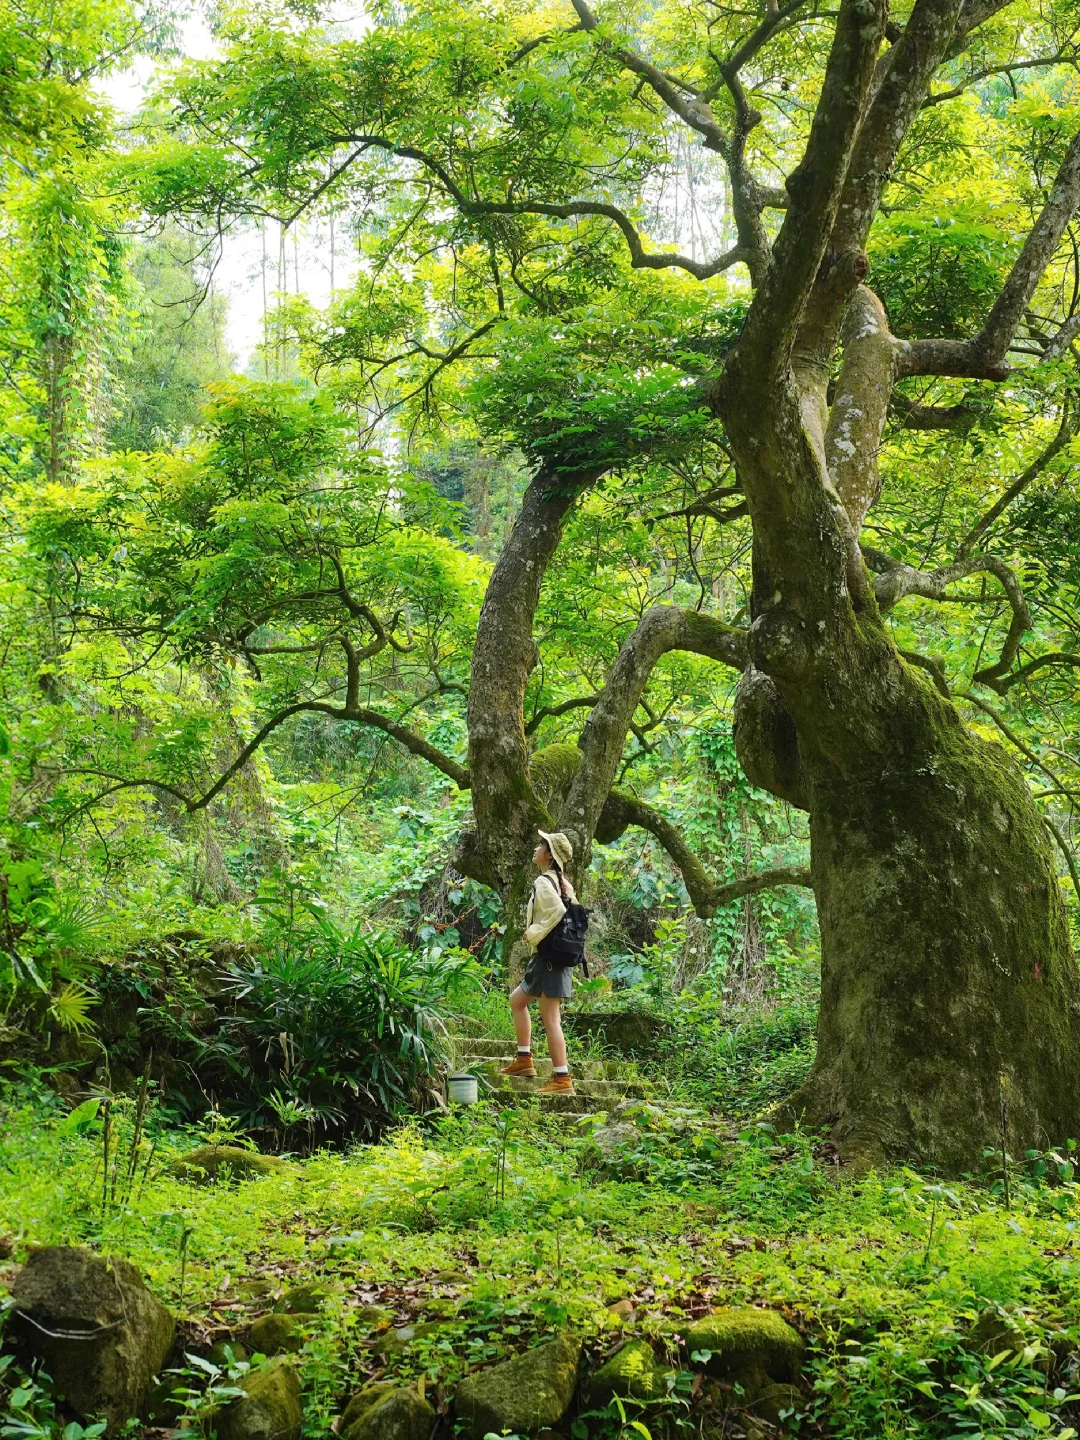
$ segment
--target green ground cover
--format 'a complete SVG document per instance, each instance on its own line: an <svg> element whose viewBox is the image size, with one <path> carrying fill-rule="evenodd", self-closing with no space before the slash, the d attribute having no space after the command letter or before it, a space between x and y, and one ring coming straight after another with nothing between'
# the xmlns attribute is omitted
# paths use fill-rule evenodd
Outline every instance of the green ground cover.
<svg viewBox="0 0 1080 1440"><path fill-rule="evenodd" d="M800 1401L784 1422L790 1433L838 1436L1071 1436L1072 1371L1080 1344L1080 1266L1075 1249L1080 1202L1069 1159L1043 1156L1012 1162L1007 1206L999 1168L953 1185L908 1172L851 1176L808 1136L781 1136L760 1124L740 1132L700 1114L660 1122L643 1107L632 1134L600 1169L593 1118L543 1116L528 1105L500 1113L490 1106L402 1126L377 1143L300 1159L263 1179L195 1185L172 1174L170 1161L207 1134L157 1134L129 1165L134 1102L118 1102L111 1121L112 1158L103 1184L101 1119L69 1111L26 1081L4 1089L0 1205L13 1265L34 1245L77 1243L130 1258L162 1300L182 1316L190 1376L205 1390L211 1353L223 1369L210 1385L228 1383L228 1343L240 1347L252 1320L298 1283L317 1282L331 1291L320 1312L298 1319L306 1434L325 1435L360 1381L382 1374L419 1384L437 1406L465 1374L566 1326L578 1331L598 1358L628 1334L653 1339L677 1376L669 1396L576 1420L582 1437L698 1429L702 1419L689 1407L701 1361L679 1344L688 1323L714 1305L751 1302L775 1306L805 1334L811 1350ZM9 1369L5 1376L6 1437L53 1434L46 1394ZM629 1320L607 1308L620 1300L633 1302Z"/></svg>

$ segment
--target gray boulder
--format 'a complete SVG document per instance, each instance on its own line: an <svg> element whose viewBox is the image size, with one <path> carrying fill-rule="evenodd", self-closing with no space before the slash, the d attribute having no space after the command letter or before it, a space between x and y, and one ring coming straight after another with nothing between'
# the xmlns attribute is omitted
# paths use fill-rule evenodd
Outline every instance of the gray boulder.
<svg viewBox="0 0 1080 1440"><path fill-rule="evenodd" d="M215 1410L210 1419L218 1440L300 1440L302 1429L299 1382L295 1369L287 1360L279 1356L260 1369L251 1371L241 1384L244 1395Z"/></svg>
<svg viewBox="0 0 1080 1440"><path fill-rule="evenodd" d="M455 1398L457 1417L466 1422L467 1434L474 1440L482 1440L488 1432L534 1435L540 1430L557 1426L569 1410L575 1390L582 1346L580 1338L564 1334L516 1357L468 1376L458 1387Z"/></svg>
<svg viewBox="0 0 1080 1440"><path fill-rule="evenodd" d="M582 1167L605 1178L629 1180L645 1178L648 1172L648 1146L643 1144L652 1135L668 1135L680 1133L700 1122L700 1113L686 1107L668 1105L636 1098L621 1100L608 1115L603 1124L593 1131L582 1157Z"/></svg>
<svg viewBox="0 0 1080 1440"><path fill-rule="evenodd" d="M380 1382L365 1387L352 1398L343 1415L338 1430L344 1440L427 1440L437 1417L434 1409L414 1388L401 1386L388 1382Z"/></svg>
<svg viewBox="0 0 1080 1440"><path fill-rule="evenodd" d="M82 1418L104 1418L111 1433L120 1429L128 1419L142 1415L158 1373L172 1348L176 1324L170 1312L150 1293L137 1269L119 1257L102 1258L81 1247L42 1248L31 1255L11 1287L15 1306L9 1326L19 1342L40 1359L56 1389Z"/></svg>

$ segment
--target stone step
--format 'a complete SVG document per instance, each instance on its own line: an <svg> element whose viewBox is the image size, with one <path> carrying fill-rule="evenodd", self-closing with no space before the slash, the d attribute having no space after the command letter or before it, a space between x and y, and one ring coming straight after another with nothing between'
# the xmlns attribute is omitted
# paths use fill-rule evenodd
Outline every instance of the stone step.
<svg viewBox="0 0 1080 1440"><path fill-rule="evenodd" d="M584 1092L577 1086L574 1094L538 1095L535 1091L530 1094L506 1090L482 1091L481 1095L494 1100L501 1105L513 1108L526 1108L536 1107L546 1115L565 1115L573 1118L571 1123L576 1124L584 1117L600 1113L607 1114L615 1103Z"/></svg>
<svg viewBox="0 0 1080 1440"><path fill-rule="evenodd" d="M475 1074L480 1082L480 1096L505 1104L537 1104L545 1114L564 1114L575 1123L583 1116L609 1111L622 1100L648 1098L654 1091L654 1085L633 1074L627 1075L627 1062L614 1060L570 1060L575 1087L574 1095L540 1095L538 1087L550 1079L552 1067L549 1057L534 1056L537 1079L501 1075L499 1071L516 1057L514 1042L489 1036L475 1038L458 1037L463 1041L455 1064L459 1072Z"/></svg>
<svg viewBox="0 0 1080 1440"><path fill-rule="evenodd" d="M463 1041L465 1053L471 1056L486 1056L497 1057L508 1053L512 1054L515 1048L514 1039L507 1039L487 1037L474 1038L470 1037Z"/></svg>
<svg viewBox="0 0 1080 1440"><path fill-rule="evenodd" d="M623 1080L641 1082L641 1077L628 1068L625 1062L597 1060L579 1060L571 1055L570 1066L575 1077L595 1079ZM490 1054L464 1053L460 1055L460 1067L463 1072L481 1073L485 1074L495 1072L511 1063L516 1057L515 1051L509 1050L498 1055ZM550 1058L536 1055L533 1061L539 1076L546 1080L550 1076L551 1064Z"/></svg>
<svg viewBox="0 0 1080 1440"><path fill-rule="evenodd" d="M570 1070L575 1083L597 1086L605 1093L610 1090L617 1090L628 1093L643 1094L651 1093L655 1087L649 1082L635 1075L612 1075L593 1069L587 1061L576 1065L571 1058ZM491 1059L473 1063L468 1070L488 1085L505 1081L518 1082L532 1088L549 1080L553 1074L550 1060L537 1060L535 1066L538 1075L535 1080L522 1077L503 1076L500 1072L503 1062Z"/></svg>
<svg viewBox="0 0 1080 1440"><path fill-rule="evenodd" d="M574 1082L576 1092L602 1106L610 1106L625 1098L645 1098L649 1091L639 1082L585 1079L575 1075ZM483 1089L489 1094L514 1096L524 1098L537 1094L539 1086L544 1082L540 1079L532 1080L521 1077L496 1076L481 1076ZM548 1100L548 1096L541 1096L541 1100Z"/></svg>

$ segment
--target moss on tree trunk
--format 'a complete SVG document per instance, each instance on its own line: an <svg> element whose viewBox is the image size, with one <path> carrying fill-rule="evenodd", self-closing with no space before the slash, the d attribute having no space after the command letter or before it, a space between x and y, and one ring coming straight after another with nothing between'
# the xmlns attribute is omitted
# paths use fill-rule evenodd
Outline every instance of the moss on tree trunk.
<svg viewBox="0 0 1080 1440"><path fill-rule="evenodd" d="M790 1104L808 1120L831 1125L834 1136L849 1152L932 1161L954 1171L980 1167L984 1147L1000 1144L1002 1095L1008 1102L1010 1150L1015 1153L1080 1135L1080 983L1047 836L1025 782L1002 749L975 736L931 700L926 718L938 710L937 733L906 749L907 757L853 778L814 781L811 802L812 868L822 933L822 989L817 1060L810 1079Z"/></svg>

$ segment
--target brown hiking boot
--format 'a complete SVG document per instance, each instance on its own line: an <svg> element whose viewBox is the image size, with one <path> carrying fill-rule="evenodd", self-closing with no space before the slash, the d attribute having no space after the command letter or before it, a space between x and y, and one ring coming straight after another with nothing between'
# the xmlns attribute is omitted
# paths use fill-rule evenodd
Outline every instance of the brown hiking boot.
<svg viewBox="0 0 1080 1440"><path fill-rule="evenodd" d="M518 1055L509 1066L502 1068L499 1073L503 1076L530 1078L536 1078L536 1071L533 1057L531 1053L524 1055Z"/></svg>
<svg viewBox="0 0 1080 1440"><path fill-rule="evenodd" d="M554 1075L550 1081L538 1089L537 1094L566 1095L575 1095L575 1091L571 1075Z"/></svg>

